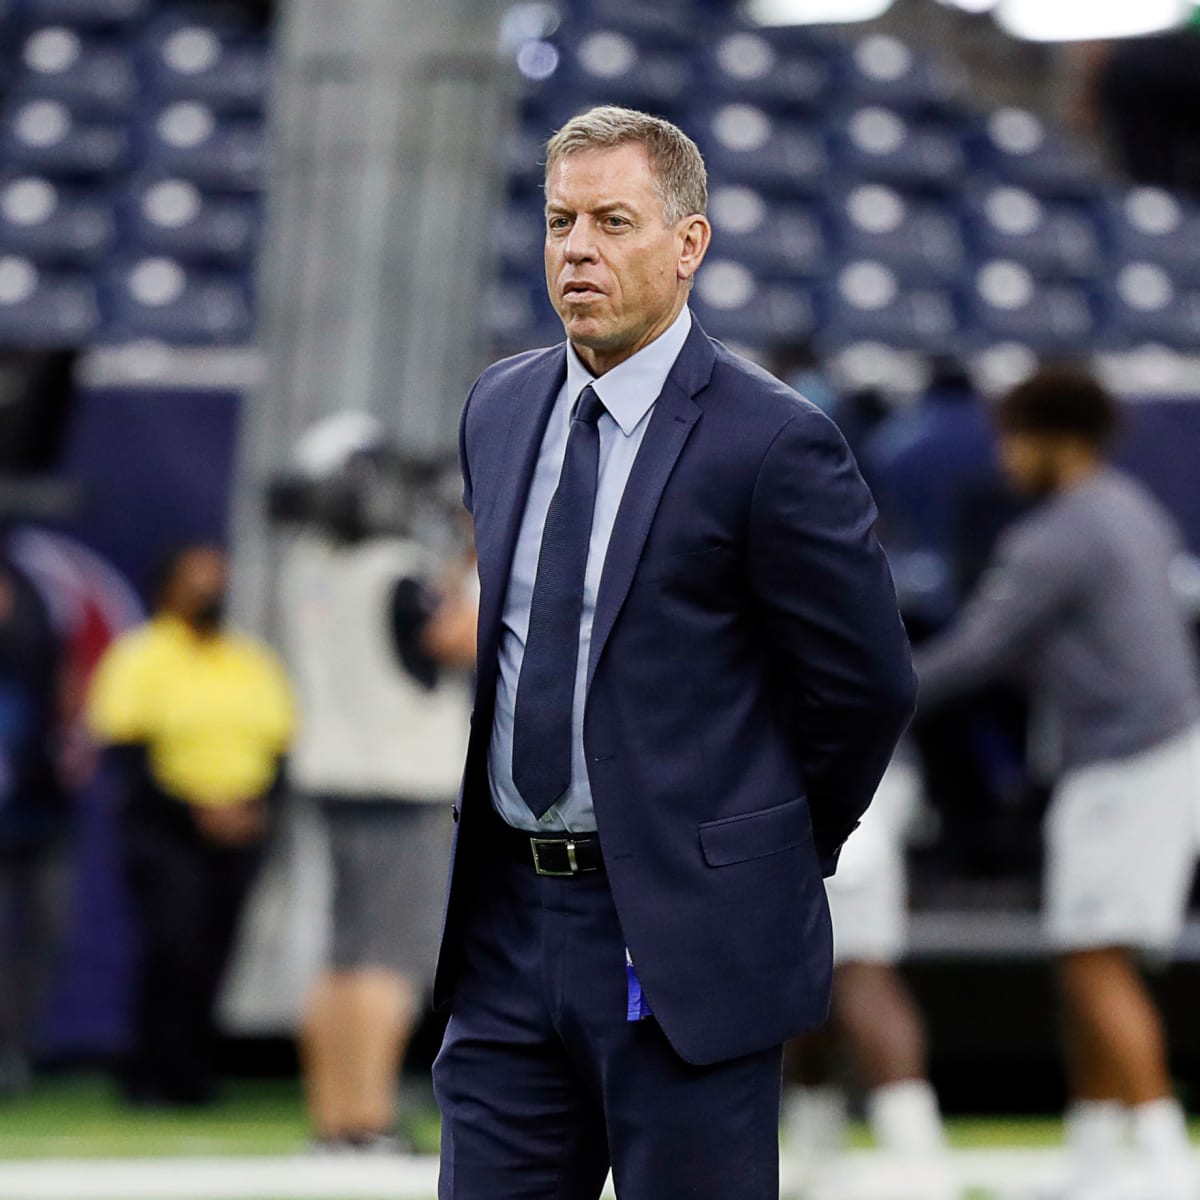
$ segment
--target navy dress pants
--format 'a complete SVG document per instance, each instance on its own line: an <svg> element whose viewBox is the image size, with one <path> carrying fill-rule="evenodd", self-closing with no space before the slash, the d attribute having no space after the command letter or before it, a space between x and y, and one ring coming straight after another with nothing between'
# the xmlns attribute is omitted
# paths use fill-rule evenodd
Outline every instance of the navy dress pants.
<svg viewBox="0 0 1200 1200"><path fill-rule="evenodd" d="M443 1120L439 1200L597 1200L611 1164L619 1200L778 1200L778 1130L781 1047L704 1068L689 1065L675 1053L653 1017L628 1022L625 946L605 875L598 873L565 878L538 876L529 864L497 860L475 890L446 1037L434 1068L434 1085Z"/></svg>

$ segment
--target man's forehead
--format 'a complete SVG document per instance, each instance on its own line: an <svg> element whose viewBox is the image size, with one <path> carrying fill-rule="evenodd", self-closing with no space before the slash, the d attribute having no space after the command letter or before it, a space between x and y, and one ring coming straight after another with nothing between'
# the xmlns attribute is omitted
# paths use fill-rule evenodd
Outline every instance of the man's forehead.
<svg viewBox="0 0 1200 1200"><path fill-rule="evenodd" d="M615 147L579 150L563 156L556 161L546 180L546 192L548 199L556 193L582 191L595 195L616 196L620 194L631 198L638 193L654 192L655 180L645 148L641 144L627 143Z"/></svg>

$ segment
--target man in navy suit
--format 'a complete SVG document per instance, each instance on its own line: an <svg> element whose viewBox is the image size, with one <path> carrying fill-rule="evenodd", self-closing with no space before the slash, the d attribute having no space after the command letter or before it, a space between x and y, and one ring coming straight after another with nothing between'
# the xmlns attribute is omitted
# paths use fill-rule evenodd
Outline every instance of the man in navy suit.
<svg viewBox="0 0 1200 1200"><path fill-rule="evenodd" d="M840 434L812 404L706 336L687 309L689 287L710 243L704 163L694 143L669 122L609 106L572 119L547 145L545 274L568 344L520 355L487 369L469 394L460 429L465 498L474 520L481 586L477 690L436 991L452 1010L434 1081L443 1116L441 1200L596 1200L611 1164L619 1200L776 1200L781 1044L789 1036L826 1020L832 943L823 880L871 797L913 705L914 681L887 563L872 533L876 510Z"/></svg>

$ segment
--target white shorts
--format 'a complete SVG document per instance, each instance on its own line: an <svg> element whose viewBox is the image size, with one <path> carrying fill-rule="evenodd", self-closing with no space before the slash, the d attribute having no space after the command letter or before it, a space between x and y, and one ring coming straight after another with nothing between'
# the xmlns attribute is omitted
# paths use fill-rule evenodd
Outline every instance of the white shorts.
<svg viewBox="0 0 1200 1200"><path fill-rule="evenodd" d="M1196 856L1198 796L1200 789L1200 729L1194 729L1127 759L1094 764L1066 773L1056 788L1046 820L1046 848L1044 934L1051 948L1062 951L1117 947L1135 948L1156 956L1170 954L1179 938L1186 912Z"/></svg>
<svg viewBox="0 0 1200 1200"><path fill-rule="evenodd" d="M833 926L835 965L851 961L892 964L904 955L907 943L907 876L905 858L906 833L921 789L916 769L906 764L894 762L888 769L861 826L851 835L841 854L836 874L826 881Z"/></svg>

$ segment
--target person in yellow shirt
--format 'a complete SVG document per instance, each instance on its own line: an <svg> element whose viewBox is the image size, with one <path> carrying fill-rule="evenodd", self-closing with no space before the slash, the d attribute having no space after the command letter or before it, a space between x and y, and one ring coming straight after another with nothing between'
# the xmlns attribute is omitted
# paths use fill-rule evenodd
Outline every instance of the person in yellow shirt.
<svg viewBox="0 0 1200 1200"><path fill-rule="evenodd" d="M259 866L293 724L292 695L282 667L268 647L222 628L228 565L223 551L215 546L189 545L172 555L161 573L153 619L118 640L100 662L88 700L89 724L118 777L123 872L141 943L131 1047L122 1080L129 1101L142 1104L195 1104L212 1098L213 1011L244 902Z"/></svg>

